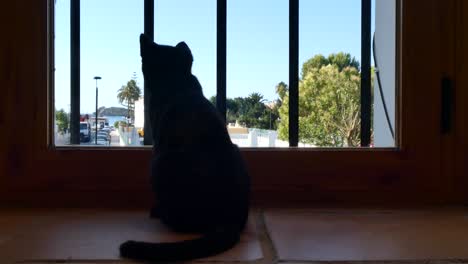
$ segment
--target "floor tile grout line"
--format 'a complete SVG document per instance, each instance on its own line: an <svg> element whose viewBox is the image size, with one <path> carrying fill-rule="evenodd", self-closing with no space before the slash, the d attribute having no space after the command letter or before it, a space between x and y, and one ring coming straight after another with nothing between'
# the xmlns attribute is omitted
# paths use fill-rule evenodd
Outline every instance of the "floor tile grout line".
<svg viewBox="0 0 468 264"><path fill-rule="evenodd" d="M265 216L265 212L263 209L259 209L258 216L257 214L256 221L258 234L258 238L260 242L264 256L264 263L278 263L279 261L278 252L271 237L271 233L267 226Z"/></svg>

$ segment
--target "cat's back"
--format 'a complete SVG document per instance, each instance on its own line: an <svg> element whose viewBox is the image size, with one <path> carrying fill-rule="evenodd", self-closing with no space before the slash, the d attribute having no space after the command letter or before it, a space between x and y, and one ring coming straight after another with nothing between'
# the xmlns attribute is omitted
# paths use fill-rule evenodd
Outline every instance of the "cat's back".
<svg viewBox="0 0 468 264"><path fill-rule="evenodd" d="M211 102L204 97L201 91L190 91L190 92L179 94L167 108L163 115L163 121L161 125L161 141L170 142L172 146L177 145L181 147L197 147L201 146L205 149L212 147L230 147L232 144L224 121L218 111Z"/></svg>

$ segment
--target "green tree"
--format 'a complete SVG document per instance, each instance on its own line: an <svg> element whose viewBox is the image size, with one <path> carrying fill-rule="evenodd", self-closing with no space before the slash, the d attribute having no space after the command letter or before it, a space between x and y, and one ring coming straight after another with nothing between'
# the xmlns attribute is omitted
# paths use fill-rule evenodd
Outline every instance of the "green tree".
<svg viewBox="0 0 468 264"><path fill-rule="evenodd" d="M56 123L58 128L58 132L63 133L68 129L69 125L69 117L67 113L62 109L61 109L55 112Z"/></svg>
<svg viewBox="0 0 468 264"><path fill-rule="evenodd" d="M130 119L134 119L134 113L135 101L137 101L141 96L141 90L137 85L135 77L134 78L127 82L127 84L122 86L118 91L117 96L119 103L127 107L128 115Z"/></svg>
<svg viewBox="0 0 468 264"><path fill-rule="evenodd" d="M239 116L238 113L238 108L239 102L238 98L233 99L229 98L227 98L226 101L226 119L227 123L235 123ZM216 96L211 96L209 99L209 100L216 108Z"/></svg>
<svg viewBox="0 0 468 264"><path fill-rule="evenodd" d="M313 57L305 62L302 67L301 79L303 79L312 69L321 68L328 65L336 65L340 71L348 67L352 67L360 71L360 65L358 61L348 53L340 52L338 53L330 54L327 58L320 54Z"/></svg>
<svg viewBox="0 0 468 264"><path fill-rule="evenodd" d="M360 142L359 136L360 128L360 74L358 69L359 63L354 60L349 54L340 53L337 55L332 54L324 60L324 56L318 55L307 61L303 66L303 75L299 84L299 142L313 144L319 146L332 146L336 147L353 146L359 146ZM279 127L279 137L282 139L288 139L288 108L289 95L285 94L279 113L281 121Z"/></svg>
<svg viewBox="0 0 468 264"><path fill-rule="evenodd" d="M265 100L260 93L251 93L248 97L240 99L236 98L237 99L239 110L238 108L239 117L238 122L249 128L253 128L268 129L270 124L269 113L267 112L267 108L265 104Z"/></svg>
<svg viewBox="0 0 468 264"><path fill-rule="evenodd" d="M276 129L277 125L277 121L279 116L278 111L278 100L271 108L265 105L265 100L261 94L257 93L253 93L246 97L226 98L226 118L228 123L234 123L237 121L241 124L249 128L270 129ZM216 97L212 96L209 100L211 103L216 104Z"/></svg>
<svg viewBox="0 0 468 264"><path fill-rule="evenodd" d="M275 88L277 94L278 94L280 102L281 101L282 101L284 97L288 94L289 90L288 86L283 82L280 82Z"/></svg>
<svg viewBox="0 0 468 264"><path fill-rule="evenodd" d="M232 98L227 98L226 103L226 116L228 123L235 123L239 118L239 107L240 103L243 99L239 97L238 98L230 99Z"/></svg>
<svg viewBox="0 0 468 264"><path fill-rule="evenodd" d="M263 118L268 120L267 126L263 128L271 130L276 130L278 129L279 117L279 109L281 105L281 100L277 99L277 100L270 102L271 103L267 106L267 110L265 113L266 116Z"/></svg>

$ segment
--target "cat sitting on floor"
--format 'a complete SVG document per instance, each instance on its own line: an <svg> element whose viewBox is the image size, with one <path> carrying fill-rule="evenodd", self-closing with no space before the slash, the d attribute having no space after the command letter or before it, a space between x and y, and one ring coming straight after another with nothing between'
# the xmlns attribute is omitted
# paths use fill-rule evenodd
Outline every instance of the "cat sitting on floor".
<svg viewBox="0 0 468 264"><path fill-rule="evenodd" d="M155 44L143 34L140 37L140 49L142 60L142 66L145 83L149 88L145 96L149 96L150 121L153 140L153 155L151 163L151 180L156 203L151 212L151 217L156 217L173 230L179 232L193 232L202 234L199 238L173 243L156 243L128 241L120 245L121 256L133 259L151 261L181 261L211 256L232 248L238 241L247 221L249 208L250 179L238 147L231 142L224 120L216 109L203 95L201 85L191 71L193 59L190 49L183 41L174 47Z"/></svg>

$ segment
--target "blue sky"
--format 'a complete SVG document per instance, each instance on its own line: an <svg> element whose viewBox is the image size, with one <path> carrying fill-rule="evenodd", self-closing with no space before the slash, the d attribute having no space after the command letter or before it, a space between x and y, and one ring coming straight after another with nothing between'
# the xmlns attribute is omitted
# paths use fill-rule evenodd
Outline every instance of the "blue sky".
<svg viewBox="0 0 468 264"><path fill-rule="evenodd" d="M97 75L102 77L98 84L99 88L99 106L119 106L116 95L118 89L136 74L138 83L143 87L138 37L143 30L143 0L81 0L81 113L91 113L95 109L95 82L92 78ZM276 100L275 85L281 81L288 82L288 0L228 0L227 11L227 97L246 96L253 92L259 92L268 100ZM191 49L194 56L193 72L199 79L204 89L205 96L209 97L216 94L216 0L155 0L155 41L161 44L175 45L180 41L185 41ZM317 54L325 55L342 51L347 52L360 61L360 0L300 0L300 64ZM57 0L56 7L55 66L55 103L57 109L63 108L68 112L70 101L70 21L69 0Z"/></svg>

